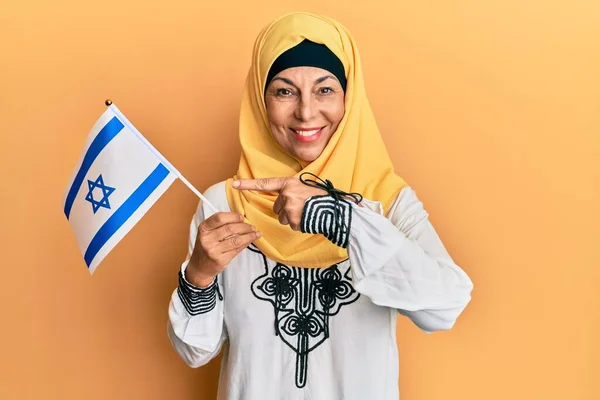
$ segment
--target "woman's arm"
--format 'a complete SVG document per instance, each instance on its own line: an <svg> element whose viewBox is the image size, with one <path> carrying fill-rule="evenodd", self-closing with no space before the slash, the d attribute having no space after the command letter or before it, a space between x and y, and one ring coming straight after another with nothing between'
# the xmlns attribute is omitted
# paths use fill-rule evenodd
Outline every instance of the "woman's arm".
<svg viewBox="0 0 600 400"><path fill-rule="evenodd" d="M187 257L180 268L178 286L172 294L169 306L168 336L174 348L183 360L190 366L194 368L204 365L218 355L227 336L223 318L223 294L219 287L218 276L208 287L202 288L191 284L186 278L186 271L195 248L197 241L198 228L204 219L204 210L200 202L190 224L189 241Z"/></svg>
<svg viewBox="0 0 600 400"><path fill-rule="evenodd" d="M471 299L472 283L469 277L451 258L429 220L428 214L412 189L405 186L385 218L378 203L363 200L362 207L348 201L344 207L352 209L345 216L348 227L347 240L340 234L339 223L332 224L327 232L320 232L336 243L346 243L353 275L354 285L357 291L370 298L375 304L396 309L399 313L408 317L425 332L450 329ZM305 216L319 214L310 212L311 207L322 207L323 198L310 198L306 205ZM307 226L311 221L304 221Z"/></svg>
<svg viewBox="0 0 600 400"><path fill-rule="evenodd" d="M223 320L223 298L219 292L217 279L210 287L202 289L192 286L186 282L182 282L184 275L180 272L180 285L173 293L169 307L168 336L174 348L183 360L190 366L194 368L204 365L218 355L224 343L227 339L227 334ZM197 294L193 297L183 293L197 289Z"/></svg>

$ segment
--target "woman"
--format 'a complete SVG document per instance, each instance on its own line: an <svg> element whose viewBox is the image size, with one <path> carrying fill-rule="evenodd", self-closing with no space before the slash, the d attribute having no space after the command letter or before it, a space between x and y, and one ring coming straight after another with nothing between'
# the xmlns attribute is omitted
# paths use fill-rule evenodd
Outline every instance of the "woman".
<svg viewBox="0 0 600 400"><path fill-rule="evenodd" d="M303 13L285 15L264 28L257 39L242 102L239 129L242 151L238 172L234 178L214 185L204 195L220 211L215 213L201 202L191 223L189 253L179 272L179 284L172 297L169 312L169 336L176 351L191 367L201 367L217 355L227 341L223 359L219 390L219 399L267 400L272 399L374 400L397 399L398 359L395 334L397 313L406 316L425 332L450 329L469 301L473 283L449 256L428 220L428 215L412 189L394 173L366 97L358 51L352 36L342 25L329 18Z"/></svg>

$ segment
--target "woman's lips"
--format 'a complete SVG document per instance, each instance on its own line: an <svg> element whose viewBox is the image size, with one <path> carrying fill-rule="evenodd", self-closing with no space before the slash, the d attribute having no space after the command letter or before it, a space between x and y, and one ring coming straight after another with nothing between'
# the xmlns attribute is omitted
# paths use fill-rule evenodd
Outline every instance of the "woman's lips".
<svg viewBox="0 0 600 400"><path fill-rule="evenodd" d="M303 128L291 129L296 139L303 142L311 142L317 140L320 136L324 127L319 128Z"/></svg>

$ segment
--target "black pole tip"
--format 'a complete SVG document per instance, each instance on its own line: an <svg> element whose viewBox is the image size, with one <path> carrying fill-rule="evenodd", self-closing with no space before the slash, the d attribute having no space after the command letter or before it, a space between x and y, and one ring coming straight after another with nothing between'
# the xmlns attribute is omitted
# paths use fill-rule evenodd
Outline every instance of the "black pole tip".
<svg viewBox="0 0 600 400"><path fill-rule="evenodd" d="M112 100L108 99L105 101L105 105L108 106L110 106L112 104Z"/></svg>

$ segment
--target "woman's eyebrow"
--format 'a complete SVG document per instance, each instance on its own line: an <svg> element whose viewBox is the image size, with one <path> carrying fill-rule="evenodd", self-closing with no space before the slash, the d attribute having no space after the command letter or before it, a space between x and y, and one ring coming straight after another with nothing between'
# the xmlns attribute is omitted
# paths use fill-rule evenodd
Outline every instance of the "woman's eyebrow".
<svg viewBox="0 0 600 400"><path fill-rule="evenodd" d="M322 83L324 81L330 78L333 79L335 78L331 75L327 75L322 77L321 77L316 80L315 83L316 84Z"/></svg>
<svg viewBox="0 0 600 400"><path fill-rule="evenodd" d="M272 79L274 80L272 81L279 80L280 80L288 84L296 87L295 83L291 80L286 78L280 77L276 77Z"/></svg>

